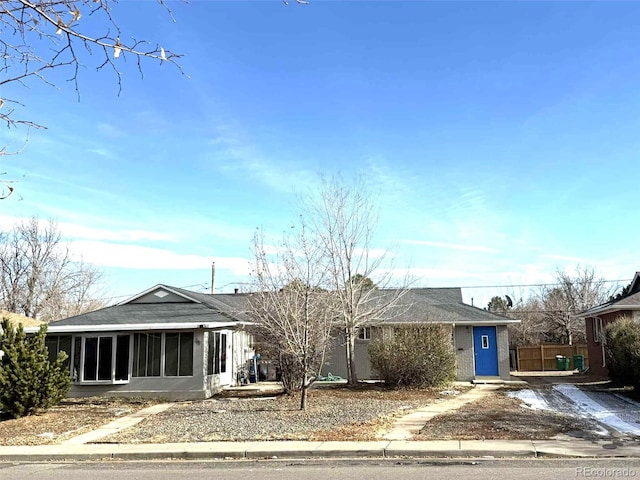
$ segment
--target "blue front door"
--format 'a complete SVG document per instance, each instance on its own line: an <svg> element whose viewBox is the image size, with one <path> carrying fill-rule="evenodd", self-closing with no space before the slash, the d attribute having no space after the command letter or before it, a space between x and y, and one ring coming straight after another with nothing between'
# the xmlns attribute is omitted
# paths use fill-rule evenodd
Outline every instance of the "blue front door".
<svg viewBox="0 0 640 480"><path fill-rule="evenodd" d="M496 330L496 326L484 326L480 327L473 327L475 364L475 376L498 376L498 358L497 353Z"/></svg>

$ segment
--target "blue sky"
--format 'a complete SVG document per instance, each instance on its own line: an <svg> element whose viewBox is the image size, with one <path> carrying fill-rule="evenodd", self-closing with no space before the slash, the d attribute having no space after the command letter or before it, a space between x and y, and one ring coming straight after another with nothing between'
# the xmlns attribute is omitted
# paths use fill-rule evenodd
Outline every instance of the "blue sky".
<svg viewBox="0 0 640 480"><path fill-rule="evenodd" d="M51 74L58 89L36 82L6 87L1 95L23 101L22 116L47 126L48 130L32 130L24 152L0 159L6 177L18 179L17 194L1 203L0 224L5 228L21 217L56 218L72 250L105 270L109 296L131 295L158 283L210 286L210 263L217 261L216 291L229 291L246 280L251 238L257 226L276 238L295 218L297 197L318 187L318 175L364 176L379 195L380 218L376 248L393 247L398 267L408 267L421 287L503 285L506 289L464 289L465 299L483 306L493 294L507 293L509 285L552 281L554 270L589 264L606 279L629 279L638 268L636 240L640 235L635 205L640 162L640 2L418 2L314 1L309 5L286 5L276 0L170 3L176 23L152 1L123 1L113 9L123 31L181 53L184 76L173 66L147 62L141 79L132 59L122 62L122 93L110 71L94 72L98 59L83 58L79 102L65 71ZM20 148L27 132L2 129L3 144Z"/></svg>

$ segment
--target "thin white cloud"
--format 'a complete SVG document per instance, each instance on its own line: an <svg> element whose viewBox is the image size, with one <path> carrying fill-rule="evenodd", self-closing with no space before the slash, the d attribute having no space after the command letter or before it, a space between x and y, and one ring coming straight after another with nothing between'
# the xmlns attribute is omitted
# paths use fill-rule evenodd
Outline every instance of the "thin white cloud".
<svg viewBox="0 0 640 480"><path fill-rule="evenodd" d="M271 189L279 192L288 193L296 192L300 187L317 181L317 176L314 171L302 166L302 163L285 162L282 158L272 160L262 152L252 139L241 133L240 128L233 128L228 125L217 124L214 128L216 133L208 142L214 151L209 157L223 173L234 173L238 172L251 177ZM224 163L220 161L221 157L225 159Z"/></svg>
<svg viewBox="0 0 640 480"><path fill-rule="evenodd" d="M572 256L560 255L546 254L540 256L543 258L553 260L557 260L563 262L570 262L579 264L590 265L594 263L593 261L589 259Z"/></svg>
<svg viewBox="0 0 640 480"><path fill-rule="evenodd" d="M82 225L71 223L62 222L57 225L65 238L99 240L121 242L161 241L162 242L177 242L178 240L174 235L166 232L159 232L144 230L134 230L124 229L120 230L88 227Z"/></svg>
<svg viewBox="0 0 640 480"><path fill-rule="evenodd" d="M401 240L398 242L413 245L426 246L456 250L479 252L493 253L497 253L499 251L496 249L480 245L467 245L452 243L430 241L420 240Z"/></svg>
<svg viewBox="0 0 640 480"><path fill-rule="evenodd" d="M78 257L100 267L106 267L123 268L137 270L184 270L209 268L214 261L217 270L226 270L235 275L246 276L249 272L249 259L240 257L223 257L182 254L166 249L136 245L114 244L105 242L84 240L70 242L70 249Z"/></svg>

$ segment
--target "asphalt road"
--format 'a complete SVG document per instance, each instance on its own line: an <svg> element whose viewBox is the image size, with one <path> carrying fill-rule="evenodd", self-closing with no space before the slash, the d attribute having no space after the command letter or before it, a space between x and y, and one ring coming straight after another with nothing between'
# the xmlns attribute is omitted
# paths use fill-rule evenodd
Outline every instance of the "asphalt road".
<svg viewBox="0 0 640 480"><path fill-rule="evenodd" d="M115 479L138 480L174 480L178 479L231 480L330 480L334 479L349 480L469 479L478 480L496 479L501 480L557 480L583 478L640 478L640 459L593 460L588 459L520 460L443 461L417 461L388 459L371 461L323 461L201 462L96 462L61 464L0 464L0 480L36 479L41 480L111 480Z"/></svg>

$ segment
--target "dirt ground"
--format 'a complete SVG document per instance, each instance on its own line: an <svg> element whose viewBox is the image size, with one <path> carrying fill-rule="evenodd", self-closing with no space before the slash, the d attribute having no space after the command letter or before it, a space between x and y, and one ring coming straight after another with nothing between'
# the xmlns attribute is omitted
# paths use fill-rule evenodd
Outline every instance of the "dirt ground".
<svg viewBox="0 0 640 480"><path fill-rule="evenodd" d="M259 425L261 435L273 439L280 438L282 429L292 422L304 433L302 439L326 441L356 441L379 440L397 418L418 407L446 400L451 392L444 393L434 390L403 390L391 391L375 387L366 387L357 389L337 388L313 391L310 400L310 410L305 416L296 411L296 399L278 398L260 400L261 407L268 416ZM466 405L459 410L433 418L413 440L456 439L547 439L562 434L576 434L588 428L584 420L573 416L529 409L499 390L478 402ZM0 421L0 445L33 445L56 444L105 424L120 416L130 414L155 402L145 400L132 400L91 398L87 399L69 399L45 413L14 420ZM162 414L146 420L141 425L123 431L112 440L128 443L147 442L158 438L141 438L140 435L154 436L154 428L162 428L170 432L185 430L185 441L202 441L206 438L191 438L204 417L205 409L212 410L214 415L224 415L212 401L181 402ZM338 420L329 425L318 421L319 416L336 416ZM357 411L359 416L349 415L340 418L341 412ZM240 430L248 435L255 421ZM225 415L230 415L232 407L227 405ZM166 435L165 441L171 441L171 435ZM268 403L274 402L273 409Z"/></svg>
<svg viewBox="0 0 640 480"><path fill-rule="evenodd" d="M468 404L457 411L438 416L424 426L419 435L415 436L412 440L449 440L453 439L468 440L496 439L549 439L565 434L570 436L583 437L591 430L591 424L584 419L571 415L527 408L519 400L509 397L506 391L498 391L479 401Z"/></svg>
<svg viewBox="0 0 640 480"><path fill-rule="evenodd" d="M17 419L12 419L0 421L0 445L35 445L58 444L68 439L95 429L110 422L118 417L130 414L158 402L147 400L129 400L98 398L85 398L83 399L66 399L58 405L46 412Z"/></svg>

